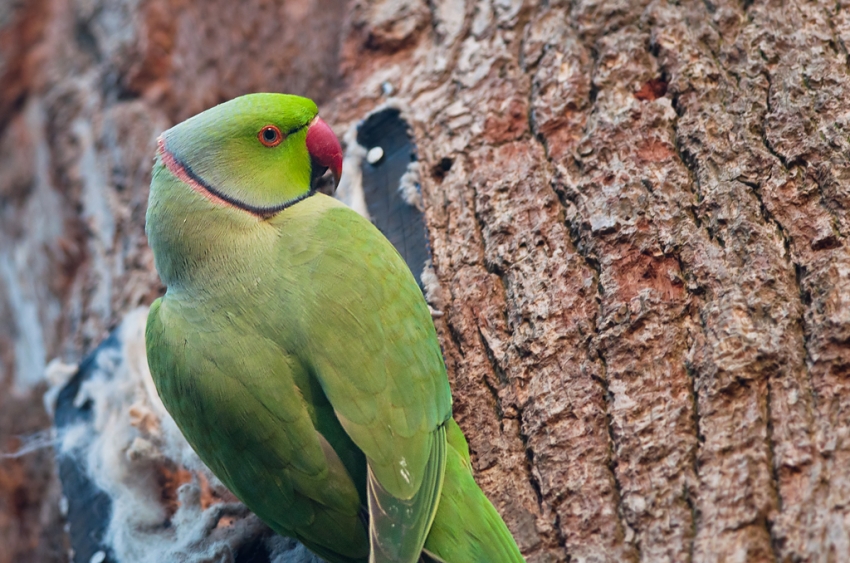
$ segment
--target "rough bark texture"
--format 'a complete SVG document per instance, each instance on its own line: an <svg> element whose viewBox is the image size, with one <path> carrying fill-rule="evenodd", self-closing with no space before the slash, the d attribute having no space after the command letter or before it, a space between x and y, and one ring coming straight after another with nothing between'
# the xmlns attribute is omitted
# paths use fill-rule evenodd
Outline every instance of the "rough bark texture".
<svg viewBox="0 0 850 563"><path fill-rule="evenodd" d="M1 442L44 423L34 383L50 357L80 358L124 312L161 291L142 229L154 135L170 124L221 100L249 91L274 90L310 94L339 133L392 96L404 108L418 146L425 215L439 288L429 288L454 388L456 417L469 438L478 480L503 515L529 561L840 561L850 559L850 79L850 2L586 1L556 2L416 0L196 3L168 0L0 2L0 327L0 377L6 391L0 399ZM49 560L38 551L61 543L55 488L27 483L43 459L0 460L0 545L0 561Z"/></svg>

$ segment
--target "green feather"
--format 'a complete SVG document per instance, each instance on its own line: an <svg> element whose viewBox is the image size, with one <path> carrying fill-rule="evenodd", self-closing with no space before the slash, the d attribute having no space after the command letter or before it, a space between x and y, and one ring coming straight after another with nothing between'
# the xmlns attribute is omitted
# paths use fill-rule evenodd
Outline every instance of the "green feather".
<svg viewBox="0 0 850 563"><path fill-rule="evenodd" d="M453 419L447 425L448 448L445 479L438 511L424 547L425 551L432 559L449 563L471 562L520 563L524 561L510 533L496 510L475 483L472 474L467 443L460 429Z"/></svg>
<svg viewBox="0 0 850 563"><path fill-rule="evenodd" d="M422 550L451 563L521 561L516 545L496 512L472 480L466 441L451 417L451 395L436 332L419 287L401 257L373 225L337 201L310 191L310 160L305 144L306 128L317 113L311 101L291 96L266 94L240 98L192 118L164 134L154 168L146 229L160 275L169 289L150 309L147 332L148 357L154 381L165 405L200 458L242 500L277 532L300 539L306 546L333 563L376 561L414 563ZM256 132L269 123L291 133L275 148L264 147ZM221 199L254 206L288 206L269 216L255 214ZM214 188L223 198L210 197L202 186Z"/></svg>

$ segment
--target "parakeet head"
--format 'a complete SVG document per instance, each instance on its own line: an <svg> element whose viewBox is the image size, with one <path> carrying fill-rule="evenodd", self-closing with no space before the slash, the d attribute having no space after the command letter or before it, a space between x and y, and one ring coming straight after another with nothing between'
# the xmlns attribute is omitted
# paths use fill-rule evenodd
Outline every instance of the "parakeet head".
<svg viewBox="0 0 850 563"><path fill-rule="evenodd" d="M158 156L164 166L188 187L216 204L234 207L260 217L269 217L310 194L312 180L330 169L337 183L341 172L342 152L338 140L326 123L318 117L315 103L306 98L291 95L264 93L246 95L216 106L181 123L163 133L158 142Z"/></svg>
<svg viewBox="0 0 850 563"><path fill-rule="evenodd" d="M342 151L338 140L328 125L317 116L317 107L311 100L297 96L278 94L253 94L240 97L212 108L177 125L162 134L159 139L146 218L146 230L160 276L169 287L192 279L200 283L227 277L226 268L235 267L245 249L237 243L254 244L259 236L272 236L276 228L282 228L274 220L290 207L297 211L297 204L312 194L312 180L329 168L338 182L342 164Z"/></svg>

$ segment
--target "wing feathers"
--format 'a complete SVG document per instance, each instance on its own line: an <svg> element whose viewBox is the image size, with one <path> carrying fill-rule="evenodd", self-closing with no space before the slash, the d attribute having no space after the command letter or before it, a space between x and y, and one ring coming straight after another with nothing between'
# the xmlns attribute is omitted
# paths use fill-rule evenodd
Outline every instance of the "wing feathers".
<svg viewBox="0 0 850 563"><path fill-rule="evenodd" d="M370 468L368 479L368 499L370 515L370 540L371 550L370 563L413 563L418 560L436 512L442 488L445 471L446 449L445 427L441 425L430 436L431 445L429 457L420 488L414 496L407 500L397 498L386 491Z"/></svg>

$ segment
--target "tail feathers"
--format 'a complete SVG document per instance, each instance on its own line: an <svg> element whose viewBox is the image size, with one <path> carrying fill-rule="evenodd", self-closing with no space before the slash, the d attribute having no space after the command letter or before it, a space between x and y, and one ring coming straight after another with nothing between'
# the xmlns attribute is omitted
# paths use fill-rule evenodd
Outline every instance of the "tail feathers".
<svg viewBox="0 0 850 563"><path fill-rule="evenodd" d="M524 563L524 559L509 531L498 513L474 481L469 468L465 439L452 419L447 430L448 446L446 454L446 470L442 493L435 518L424 547L423 561L438 563Z"/></svg>

